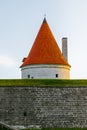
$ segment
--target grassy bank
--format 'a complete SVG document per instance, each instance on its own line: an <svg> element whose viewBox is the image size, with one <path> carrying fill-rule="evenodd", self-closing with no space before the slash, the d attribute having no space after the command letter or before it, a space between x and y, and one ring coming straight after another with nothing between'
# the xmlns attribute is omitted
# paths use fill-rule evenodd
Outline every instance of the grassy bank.
<svg viewBox="0 0 87 130"><path fill-rule="evenodd" d="M0 86L32 86L30 87L34 86L32 87L37 86L37 87L40 86L40 87L47 86L45 87L50 86L54 86L63 87L61 86L65 87L69 87L67 86L71 87L69 86L73 87L76 86L74 87L79 86L79 87L82 86L87 86L87 80L65 80L51 79L13 79L9 80L7 79L2 79L4 80L0 80Z"/></svg>

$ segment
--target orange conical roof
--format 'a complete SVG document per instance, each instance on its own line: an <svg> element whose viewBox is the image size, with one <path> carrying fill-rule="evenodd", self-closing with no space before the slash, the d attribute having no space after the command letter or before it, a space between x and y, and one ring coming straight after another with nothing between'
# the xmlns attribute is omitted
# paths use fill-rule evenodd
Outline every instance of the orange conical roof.
<svg viewBox="0 0 87 130"><path fill-rule="evenodd" d="M59 64L66 65L70 66L65 59L62 54L53 35L46 20L46 19L45 17L38 33L33 45L29 53L27 58L24 58L23 63L21 66L22 67L27 65L40 64Z"/></svg>

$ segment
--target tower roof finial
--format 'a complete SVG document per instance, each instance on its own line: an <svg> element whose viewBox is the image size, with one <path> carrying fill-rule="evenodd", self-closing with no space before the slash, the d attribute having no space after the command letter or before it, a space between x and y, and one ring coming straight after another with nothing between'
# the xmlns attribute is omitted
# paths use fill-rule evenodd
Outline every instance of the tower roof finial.
<svg viewBox="0 0 87 130"><path fill-rule="evenodd" d="M46 23L46 14L44 14L44 18L43 23Z"/></svg>
<svg viewBox="0 0 87 130"><path fill-rule="evenodd" d="M46 18L46 14L44 14L44 18Z"/></svg>

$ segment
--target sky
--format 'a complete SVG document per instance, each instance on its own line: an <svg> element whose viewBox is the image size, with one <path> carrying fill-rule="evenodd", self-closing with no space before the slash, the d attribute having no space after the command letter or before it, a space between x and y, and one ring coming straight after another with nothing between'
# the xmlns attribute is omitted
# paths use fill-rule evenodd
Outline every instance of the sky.
<svg viewBox="0 0 87 130"><path fill-rule="evenodd" d="M20 66L22 63L22 59L27 56L39 30L45 15L48 23L53 34L61 50L62 41L61 43L62 36L63 37L67 37L68 39L68 61L71 66L70 76L71 74L71 79L87 79L87 27L87 0L0 0L0 79L20 79L21 77L21 71Z"/></svg>

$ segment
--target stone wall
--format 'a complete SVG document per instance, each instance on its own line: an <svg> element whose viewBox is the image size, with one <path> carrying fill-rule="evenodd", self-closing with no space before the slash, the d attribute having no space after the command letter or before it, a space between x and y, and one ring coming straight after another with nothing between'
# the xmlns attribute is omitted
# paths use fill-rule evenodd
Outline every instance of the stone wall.
<svg viewBox="0 0 87 130"><path fill-rule="evenodd" d="M45 127L87 127L87 87L43 87L0 87L0 121L8 124L11 125L29 126L31 125Z"/></svg>

